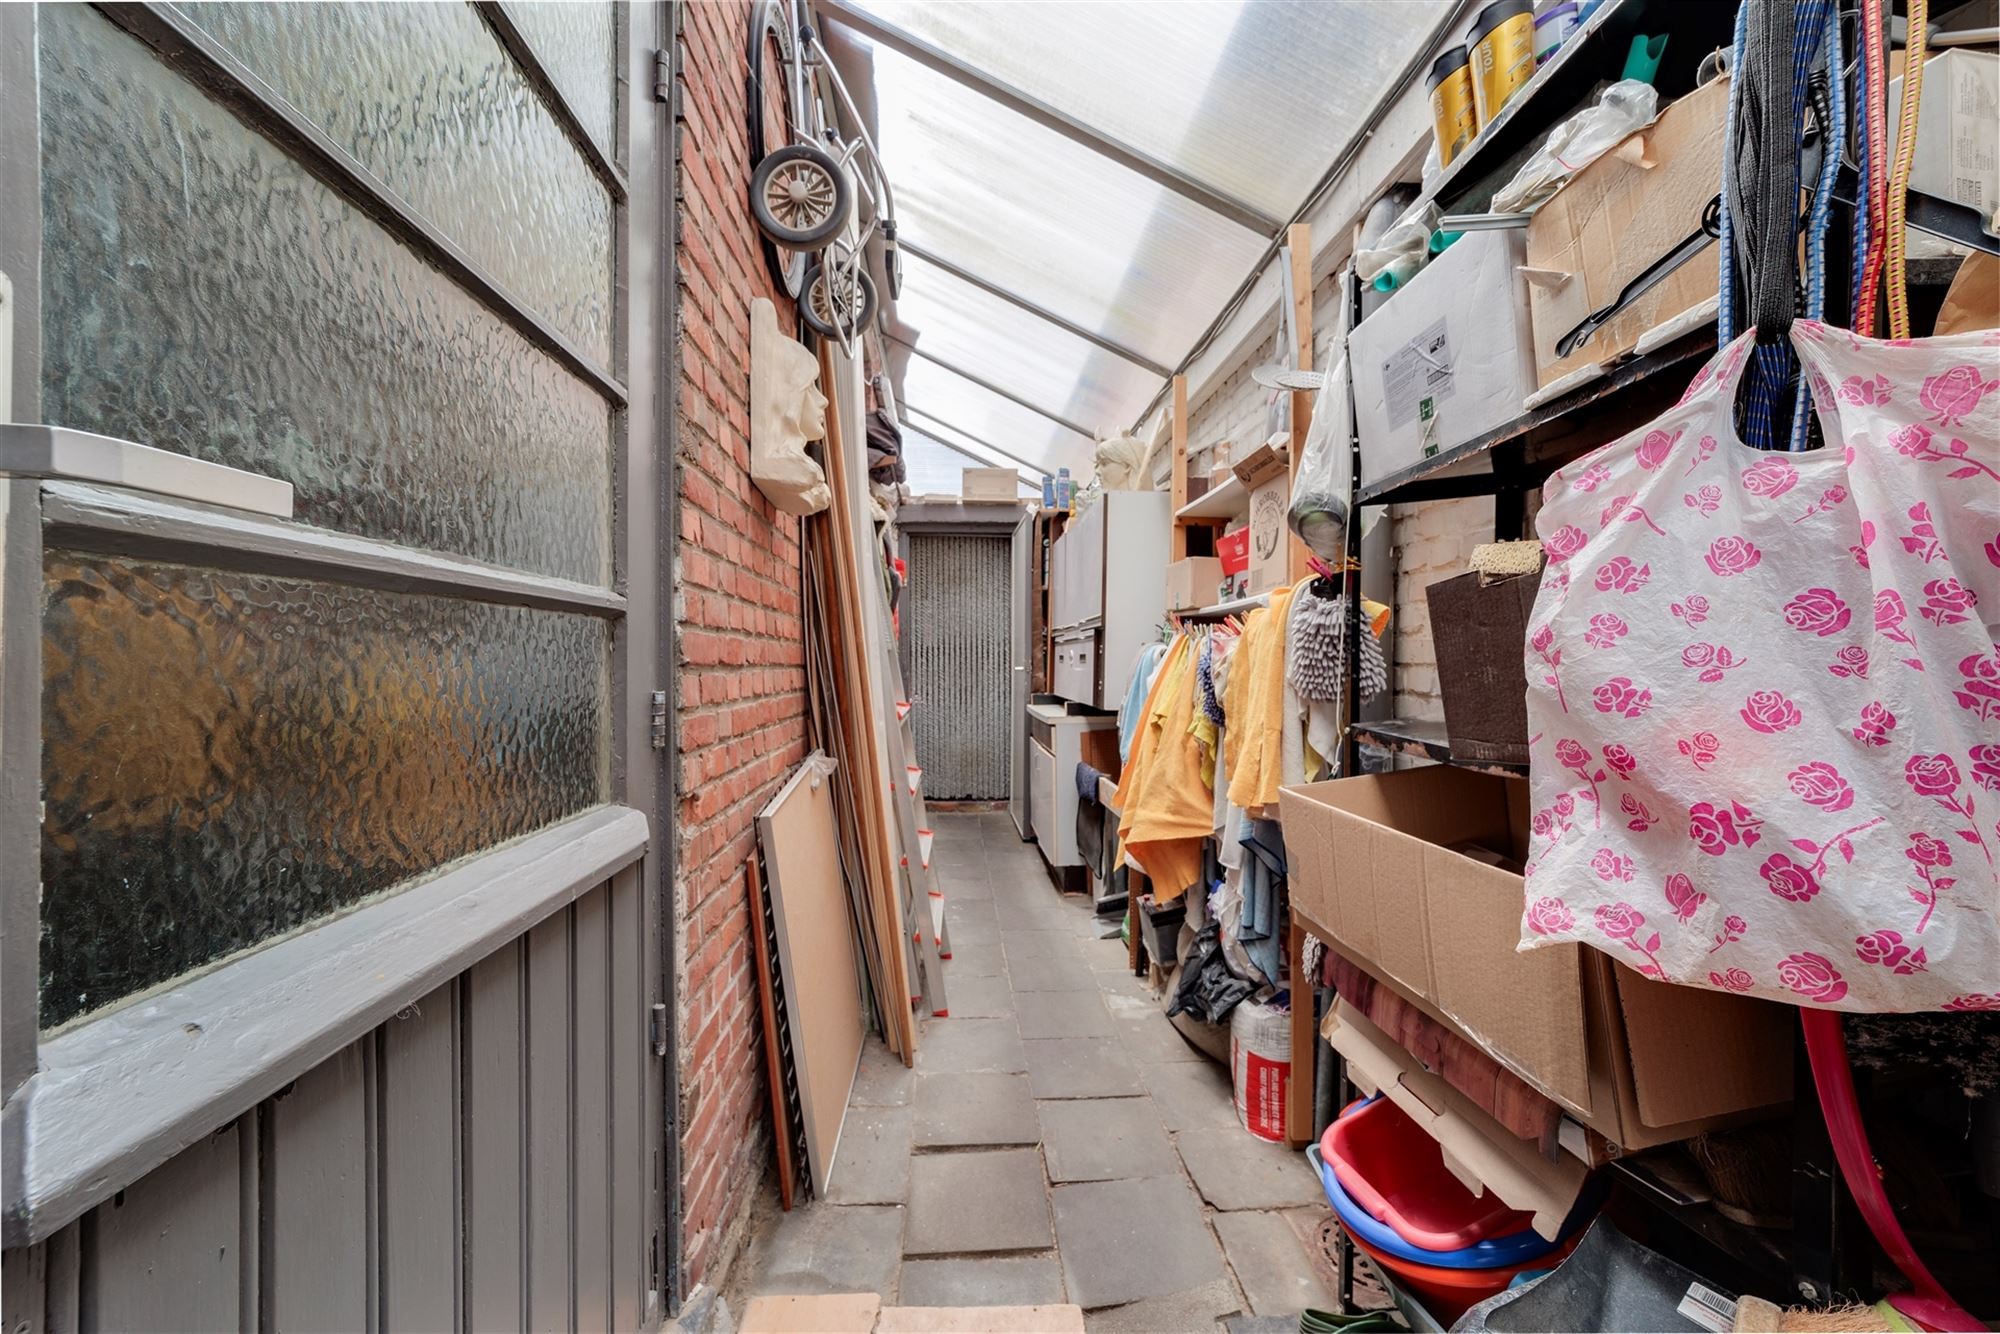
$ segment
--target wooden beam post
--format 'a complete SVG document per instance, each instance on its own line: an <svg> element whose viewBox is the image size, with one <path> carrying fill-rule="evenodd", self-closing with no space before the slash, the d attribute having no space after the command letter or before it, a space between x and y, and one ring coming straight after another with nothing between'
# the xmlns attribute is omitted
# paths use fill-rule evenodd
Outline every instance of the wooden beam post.
<svg viewBox="0 0 2000 1334"><path fill-rule="evenodd" d="M1292 322L1295 338L1292 361L1300 370L1314 369L1313 296L1313 254L1310 223L1293 223L1287 228L1285 257L1290 267L1292 302ZM1316 392L1309 390L1290 391L1290 428L1289 467L1292 484L1296 485ZM1295 536L1289 538L1288 573L1292 582L1312 575L1307 562L1312 552Z"/></svg>
<svg viewBox="0 0 2000 1334"><path fill-rule="evenodd" d="M1188 503L1188 379L1184 374L1172 377L1171 410L1171 509L1175 514ZM1187 531L1185 523L1176 516L1171 527L1169 560L1178 561L1187 557Z"/></svg>

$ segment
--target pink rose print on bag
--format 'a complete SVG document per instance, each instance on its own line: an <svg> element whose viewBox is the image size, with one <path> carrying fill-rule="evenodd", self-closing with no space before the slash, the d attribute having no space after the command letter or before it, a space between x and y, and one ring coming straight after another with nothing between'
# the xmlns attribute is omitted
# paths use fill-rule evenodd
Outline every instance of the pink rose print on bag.
<svg viewBox="0 0 2000 1334"><path fill-rule="evenodd" d="M1545 622L1534 630L1530 639L1530 647L1543 662L1546 669L1541 681L1556 691L1558 702L1563 712L1568 713L1567 706L1559 675L1559 668L1562 660L1561 651L1553 648L1553 631Z"/></svg>
<svg viewBox="0 0 2000 1334"><path fill-rule="evenodd" d="M1732 914L1724 918L1724 930L1716 935L1708 953L1712 953L1742 938L1747 930L1747 924L1742 917Z"/></svg>
<svg viewBox="0 0 2000 1334"><path fill-rule="evenodd" d="M1535 900L1529 907L1527 914L1527 922L1531 930L1541 935L1558 935L1571 931L1575 925L1574 916L1560 898L1542 897Z"/></svg>
<svg viewBox="0 0 2000 1334"><path fill-rule="evenodd" d="M1859 567L1865 570L1871 568L1868 550L1875 538L1876 530L1872 522L1864 520L1861 524L1862 543L1848 547L1849 552Z"/></svg>
<svg viewBox="0 0 2000 1334"><path fill-rule="evenodd" d="M1711 971L1708 975L1711 985L1721 989L1738 992L1748 991L1755 984L1752 975L1739 967L1733 967L1724 972Z"/></svg>
<svg viewBox="0 0 2000 1334"><path fill-rule="evenodd" d="M1784 606L1783 614L1786 624L1797 630L1821 637L1829 637L1845 629L1852 619L1851 611L1833 590L1825 588L1811 588L1800 593Z"/></svg>
<svg viewBox="0 0 2000 1334"><path fill-rule="evenodd" d="M1542 542L1544 550L1553 560L1562 561L1572 556L1588 542L1588 536L1584 530L1573 525L1563 525Z"/></svg>
<svg viewBox="0 0 2000 1334"><path fill-rule="evenodd" d="M1788 781L1793 792L1807 803L1830 813L1846 810L1854 803L1854 790L1831 763L1815 760L1791 771Z"/></svg>
<svg viewBox="0 0 2000 1334"><path fill-rule="evenodd" d="M1684 477L1690 475L1714 454L1718 446L1715 437L1705 435L1699 440L1695 455L1683 475Z"/></svg>
<svg viewBox="0 0 2000 1334"><path fill-rule="evenodd" d="M1849 493L1844 487L1836 485L1826 489L1814 503L1810 505L1800 516L1792 521L1794 525L1803 523L1817 514L1830 512L1848 499Z"/></svg>
<svg viewBox="0 0 2000 1334"><path fill-rule="evenodd" d="M1603 747L1602 756L1606 764L1622 779L1628 779L1637 766L1637 760L1624 745L1612 744Z"/></svg>
<svg viewBox="0 0 2000 1334"><path fill-rule="evenodd" d="M1827 669L1834 676L1845 679L1866 679L1868 675L1868 654L1865 648L1856 645L1844 647L1837 652L1833 663Z"/></svg>
<svg viewBox="0 0 2000 1334"><path fill-rule="evenodd" d="M1656 534L1665 537L1666 533L1646 512L1643 507L1631 503L1632 496L1615 496L1600 514L1599 523L1600 531L1613 521L1622 517L1626 522L1642 522Z"/></svg>
<svg viewBox="0 0 2000 1334"><path fill-rule="evenodd" d="M1591 866L1601 880L1628 882L1633 878L1634 865L1631 859L1608 848L1602 848L1593 856Z"/></svg>
<svg viewBox="0 0 2000 1334"><path fill-rule="evenodd" d="M1621 796L1620 808L1628 817L1627 828L1633 832L1643 832L1658 823L1658 819L1633 793L1627 792Z"/></svg>
<svg viewBox="0 0 2000 1334"><path fill-rule="evenodd" d="M1861 962L1885 967L1900 975L1910 975L1926 971L1927 961L1923 947L1912 949L1904 943L1900 933L1893 930L1880 930L1856 938L1856 956Z"/></svg>
<svg viewBox="0 0 2000 1334"><path fill-rule="evenodd" d="M1629 633L1629 625L1619 616L1609 613L1599 613L1591 617L1584 641L1593 648L1607 649L1615 646L1617 640Z"/></svg>
<svg viewBox="0 0 2000 1334"><path fill-rule="evenodd" d="M1684 495L1683 502L1685 506L1698 512L1704 517L1712 515L1719 509L1722 493L1719 485L1711 483L1699 487L1692 493Z"/></svg>
<svg viewBox="0 0 2000 1334"><path fill-rule="evenodd" d="M1987 743L1974 746L1969 753L1972 781L1986 790L2000 792L2000 744Z"/></svg>
<svg viewBox="0 0 2000 1334"><path fill-rule="evenodd" d="M1614 905L1601 905L1595 909L1594 920L1598 930L1611 939L1642 955L1647 962L1635 966L1643 976L1664 977L1664 972L1656 956L1661 943L1661 935L1655 930L1642 941L1637 934L1645 925L1645 916L1628 903L1620 902Z"/></svg>
<svg viewBox="0 0 2000 1334"><path fill-rule="evenodd" d="M1842 401L1863 406L1875 406L1889 403L1891 396L1891 382L1884 376L1878 374L1871 379L1865 379L1859 375L1849 376L1843 381L1838 396Z"/></svg>
<svg viewBox="0 0 2000 1334"><path fill-rule="evenodd" d="M1955 578L1946 578L1927 582L1924 587L1926 601L1920 612L1924 618L1939 626L1963 623L1969 619L1969 613L1978 603L1978 597Z"/></svg>
<svg viewBox="0 0 2000 1334"><path fill-rule="evenodd" d="M1689 758L1697 770L1704 770L1718 757L1720 746L1719 740L1713 732L1702 731L1677 741L1677 748L1682 755Z"/></svg>
<svg viewBox="0 0 2000 1334"><path fill-rule="evenodd" d="M1911 897L1925 909L1913 930L1920 935L1926 927L1944 891L1956 884L1956 878L1938 874L1954 865L1949 845L1923 831L1909 835L1910 845L1903 854L1912 864L1924 887L1910 889Z"/></svg>
<svg viewBox="0 0 2000 1334"><path fill-rule="evenodd" d="M1895 589L1883 589L1877 594L1874 605L1875 631L1884 638L1915 650L1917 644L1906 626L1907 607L1900 594ZM1920 671L1924 669L1921 658L1902 658L1904 663Z"/></svg>
<svg viewBox="0 0 2000 1334"><path fill-rule="evenodd" d="M1901 544L1906 552L1918 556L1926 563L1946 559L1946 553L1942 544L1938 539L1937 532L1926 503L1920 502L1908 508L1908 516L1914 521L1911 534L1900 538Z"/></svg>
<svg viewBox="0 0 2000 1334"><path fill-rule="evenodd" d="M1761 562L1762 552L1746 538L1739 536L1730 536L1718 539L1711 544L1704 558L1711 571L1719 577L1730 577L1743 574Z"/></svg>
<svg viewBox="0 0 2000 1334"><path fill-rule="evenodd" d="M1982 721L1992 721L2000 717L2000 644L1996 644L1991 653L1976 653L1963 658L1958 665L1962 678L1961 687L1952 693L1961 708L1975 712Z"/></svg>
<svg viewBox="0 0 2000 1334"><path fill-rule="evenodd" d="M1748 658L1738 658L1728 647L1702 642L1687 646L1682 653L1682 665L1699 670L1698 680L1711 683L1722 680L1727 671L1746 664Z"/></svg>
<svg viewBox="0 0 2000 1334"><path fill-rule="evenodd" d="M2000 379L1989 381L1983 379L1978 366L1967 364L1954 367L1924 380L1919 399L1920 404L1930 413L1930 420L1947 429L1957 426L1975 411L1984 395L2000 387Z"/></svg>
<svg viewBox="0 0 2000 1334"><path fill-rule="evenodd" d="M1996 532L1995 539L1984 544L1983 550L1988 562L1997 568L2000 568L2000 532Z"/></svg>
<svg viewBox="0 0 2000 1334"><path fill-rule="evenodd" d="M1791 857L1783 853L1774 853L1761 864L1759 871L1773 894L1792 902L1807 902L1820 893L1822 887L1811 870L1794 862Z"/></svg>
<svg viewBox="0 0 2000 1334"><path fill-rule="evenodd" d="M1802 720L1801 712L1793 702L1780 692L1773 690L1752 692L1739 714L1747 725L1760 733L1775 734L1799 725Z"/></svg>
<svg viewBox="0 0 2000 1334"><path fill-rule="evenodd" d="M1593 689L1593 703L1599 712L1621 716L1630 719L1637 719L1652 703L1652 691L1635 686L1628 677L1615 677Z"/></svg>
<svg viewBox="0 0 2000 1334"><path fill-rule="evenodd" d="M2000 993L1971 993L1955 997L1945 1003L1942 1008L1947 1011L1966 1013L2000 1011Z"/></svg>
<svg viewBox="0 0 2000 1334"><path fill-rule="evenodd" d="M1722 856L1731 846L1752 846L1759 840L1762 821L1740 802L1731 801L1727 810L1708 802L1697 802L1689 809L1689 836L1704 852L1714 856Z"/></svg>
<svg viewBox="0 0 2000 1334"><path fill-rule="evenodd" d="M1647 471L1655 471L1663 466L1681 435L1681 431L1675 431L1671 436L1665 431L1656 429L1648 432L1636 452L1635 456L1640 466Z"/></svg>
<svg viewBox="0 0 2000 1334"><path fill-rule="evenodd" d="M1830 1004L1840 1001L1847 993L1848 987L1832 964L1821 955L1810 953L1797 953L1789 956L1779 963L1778 975L1782 984L1802 997L1821 1004Z"/></svg>
<svg viewBox="0 0 2000 1334"><path fill-rule="evenodd" d="M1592 770L1590 752L1574 739L1564 739L1557 742L1555 751L1559 764L1574 773L1588 788L1588 798L1593 804L1593 826L1601 825L1601 803L1598 784L1606 780L1607 775L1603 769ZM1558 809L1569 794L1565 793L1555 799Z"/></svg>
<svg viewBox="0 0 2000 1334"><path fill-rule="evenodd" d="M1631 558L1621 555L1614 557L1598 568L1594 578L1594 586L1600 591L1616 591L1629 594L1643 588L1650 578L1651 571L1650 564L1637 564Z"/></svg>
<svg viewBox="0 0 2000 1334"><path fill-rule="evenodd" d="M1911 424L1899 428L1890 434L1890 442L1900 454L1919 462L1957 464L1947 475L1956 481L1982 477L2000 480L2000 471L1978 459L1971 457L1968 441L1952 438L1944 449L1933 444L1933 433L1923 425Z"/></svg>
<svg viewBox="0 0 2000 1334"><path fill-rule="evenodd" d="M1949 754L1915 754L1905 764L1905 778L1915 795L1929 798L1966 822L1966 826L1955 831L1958 837L1969 843L1978 844L1990 865L1993 861L1993 854L1977 822L1974 798L1969 791L1961 797L1958 792L1961 780L1959 771Z"/></svg>
<svg viewBox="0 0 2000 1334"><path fill-rule="evenodd" d="M1707 899L1706 895L1695 891L1690 876L1675 872L1665 879L1665 896L1678 921L1685 925L1691 922Z"/></svg>
<svg viewBox="0 0 2000 1334"><path fill-rule="evenodd" d="M1707 620L1710 614L1710 604L1707 598L1700 595L1689 595L1682 601L1673 602L1670 606L1671 614L1678 619L1682 620L1691 628Z"/></svg>
<svg viewBox="0 0 2000 1334"><path fill-rule="evenodd" d="M1755 495L1773 499L1794 488L1798 479L1797 468L1783 457L1772 456L1760 460L1742 473L1740 480L1744 489Z"/></svg>
<svg viewBox="0 0 2000 1334"><path fill-rule="evenodd" d="M1861 710L1861 725L1853 729L1854 737L1865 744L1879 746L1888 744L1888 735L1897 725L1896 717L1879 702L1871 702Z"/></svg>

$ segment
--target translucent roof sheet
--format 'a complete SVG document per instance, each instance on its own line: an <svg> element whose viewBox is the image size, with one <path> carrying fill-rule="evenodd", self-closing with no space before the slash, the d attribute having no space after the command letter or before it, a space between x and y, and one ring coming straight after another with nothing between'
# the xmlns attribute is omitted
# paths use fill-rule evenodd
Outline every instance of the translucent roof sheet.
<svg viewBox="0 0 2000 1334"><path fill-rule="evenodd" d="M961 493L963 468L982 466L1013 468L1021 475L1024 489L1038 490L1026 473L1017 466L944 429L929 431L910 423L904 423L902 448L908 484L913 494L956 495Z"/></svg>
<svg viewBox="0 0 2000 1334"><path fill-rule="evenodd" d="M901 402L1017 456L1035 471L1065 466L1087 477L1091 441L1015 400L1100 436L1128 429L1162 388L1158 368L1179 365L1344 150L1362 133L1393 81L1430 42L1453 0L1046 0L818 0L819 32L854 98L893 185L900 238L947 265L908 255L902 296L884 311L886 330L929 356L891 356Z"/></svg>
<svg viewBox="0 0 2000 1334"><path fill-rule="evenodd" d="M1014 87L1276 218L1288 217L1366 116L1444 7L1443 0L1123 0L1023 5L1016 0L856 0L857 5Z"/></svg>

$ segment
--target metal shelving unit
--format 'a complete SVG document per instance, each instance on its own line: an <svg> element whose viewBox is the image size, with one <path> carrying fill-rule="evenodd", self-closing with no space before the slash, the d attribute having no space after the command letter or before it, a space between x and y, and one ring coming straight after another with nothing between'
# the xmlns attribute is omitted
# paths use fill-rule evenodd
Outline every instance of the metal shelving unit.
<svg viewBox="0 0 2000 1334"><path fill-rule="evenodd" d="M1442 763L1454 764L1480 772L1504 776L1526 776L1527 764L1454 757L1444 724L1430 721L1391 719L1357 721L1353 729L1358 742L1384 750Z"/></svg>

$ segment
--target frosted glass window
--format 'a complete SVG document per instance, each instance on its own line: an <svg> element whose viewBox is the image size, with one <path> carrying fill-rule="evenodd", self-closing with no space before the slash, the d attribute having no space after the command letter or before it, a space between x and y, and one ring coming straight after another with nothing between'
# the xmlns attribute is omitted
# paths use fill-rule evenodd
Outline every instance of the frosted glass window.
<svg viewBox="0 0 2000 1334"><path fill-rule="evenodd" d="M54 5L41 10L44 418L55 424L125 438L292 481L304 522L599 584L609 580L612 409L599 394L144 48L85 5Z"/></svg>
<svg viewBox="0 0 2000 1334"><path fill-rule="evenodd" d="M190 4L183 11L343 148L460 245L477 263L603 365L611 362L612 202L607 188L476 10L461 3L259 3ZM562 6L576 11L571 22L541 20L552 35L602 26L606 53L594 79L607 128L611 90L609 6Z"/></svg>
<svg viewBox="0 0 2000 1334"><path fill-rule="evenodd" d="M608 624L582 615L53 552L45 562L41 1022L47 1028L309 923L484 848L607 800Z"/></svg>
<svg viewBox="0 0 2000 1334"><path fill-rule="evenodd" d="M610 154L618 153L613 134L616 86L616 6L599 0L506 0L507 11L588 131Z"/></svg>
<svg viewBox="0 0 2000 1334"><path fill-rule="evenodd" d="M1079 121L1277 219L1289 216L1361 125L1395 76L1430 34L1446 6L1442 0L1186 0L1111 0L1024 6L1011 0L858 0L862 8Z"/></svg>

